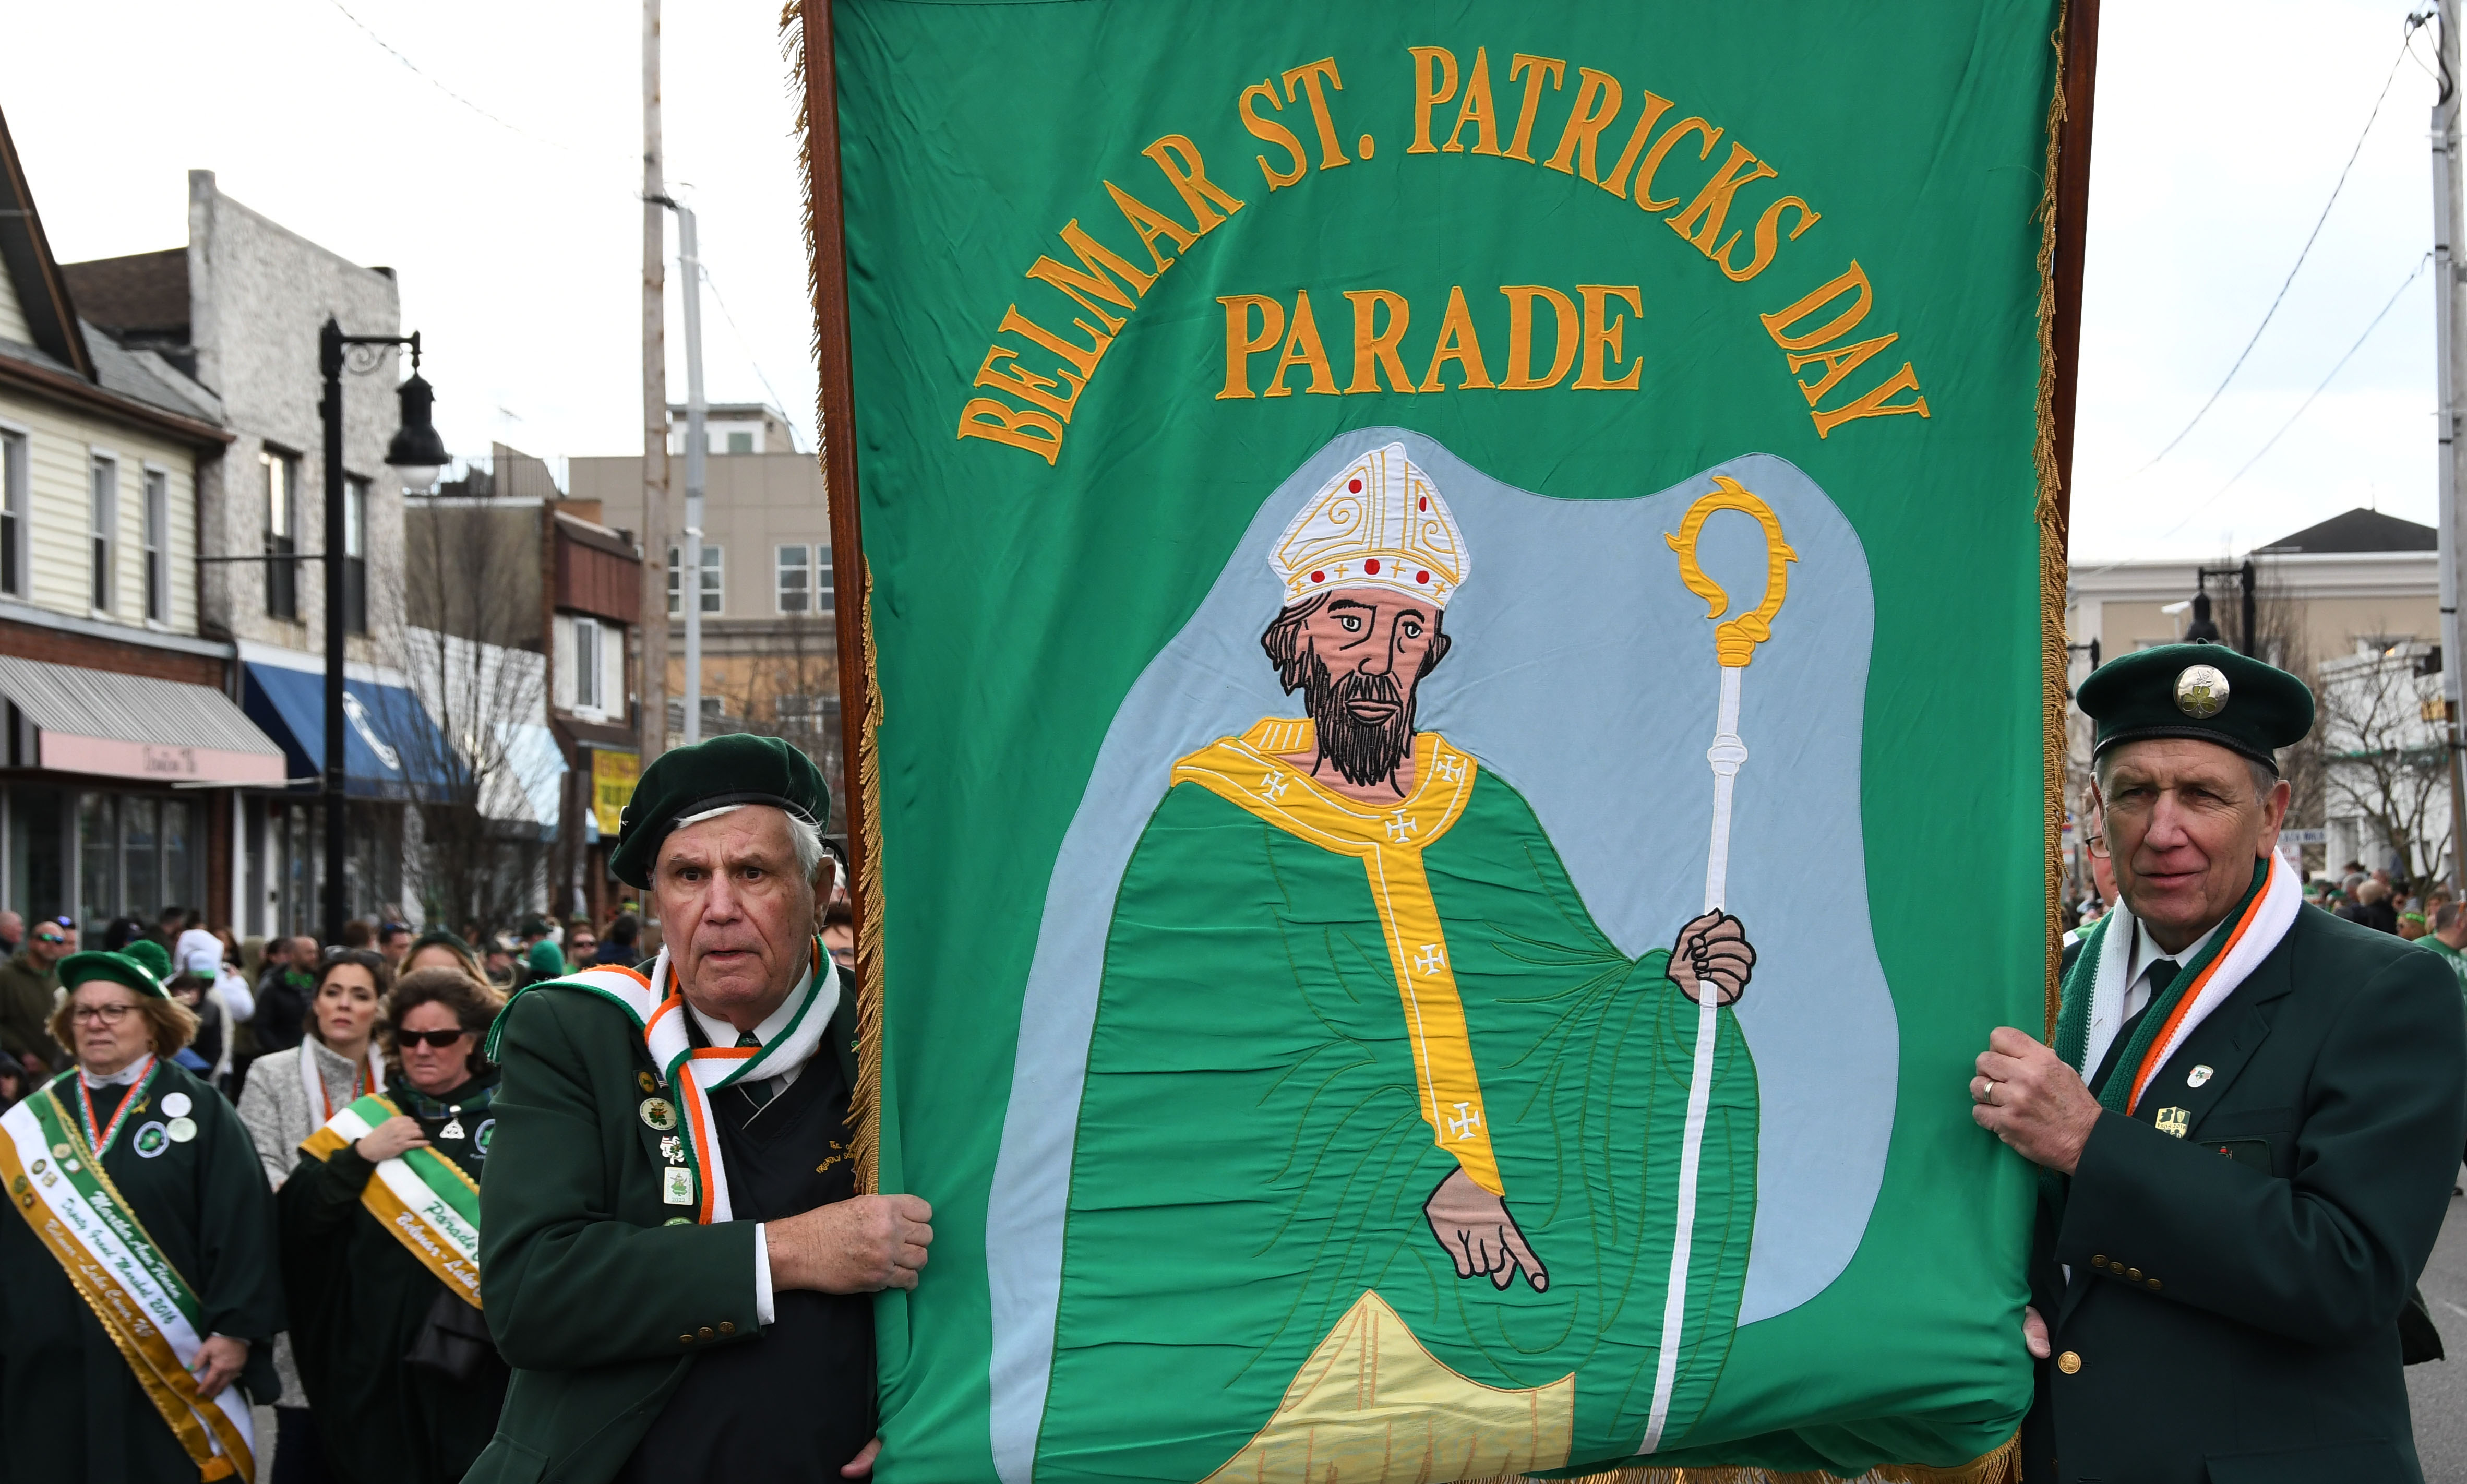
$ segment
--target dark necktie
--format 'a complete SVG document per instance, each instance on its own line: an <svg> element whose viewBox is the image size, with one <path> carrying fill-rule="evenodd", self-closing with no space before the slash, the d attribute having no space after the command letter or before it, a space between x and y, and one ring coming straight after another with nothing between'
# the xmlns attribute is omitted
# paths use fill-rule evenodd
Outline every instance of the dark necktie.
<svg viewBox="0 0 2467 1484"><path fill-rule="evenodd" d="M769 1102L774 1094L773 1080L767 1078L757 1081L740 1084L740 1090L756 1109L759 1109ZM754 1048L758 1052L762 1043L750 1031L741 1031L736 1044L738 1048Z"/></svg>
<svg viewBox="0 0 2467 1484"><path fill-rule="evenodd" d="M2180 973L2180 965L2174 960L2162 958L2153 962L2146 971L2151 993L2143 1005L2125 1020L2107 1051L2092 1086L2094 1094L2104 1087L2124 1048L2132 1040L2139 1025L2153 1008L2173 985Z"/></svg>

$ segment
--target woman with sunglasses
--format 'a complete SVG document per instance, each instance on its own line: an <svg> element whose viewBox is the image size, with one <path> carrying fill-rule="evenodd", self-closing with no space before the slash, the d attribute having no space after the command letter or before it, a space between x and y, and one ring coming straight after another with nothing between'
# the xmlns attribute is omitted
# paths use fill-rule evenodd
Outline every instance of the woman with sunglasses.
<svg viewBox="0 0 2467 1484"><path fill-rule="evenodd" d="M196 1031L195 1016L167 995L168 955L148 939L123 953L80 952L59 965L66 996L51 1017L51 1036L67 1046L74 1064L0 1118L0 1181L11 1205L0 1221L0 1430L8 1455L0 1476L32 1480L251 1478L266 1441L253 1434L250 1401L272 1401L278 1384L267 1352L283 1316L273 1207L246 1132L221 1094L172 1060Z"/></svg>
<svg viewBox="0 0 2467 1484"><path fill-rule="evenodd" d="M456 1484L494 1431L510 1371L494 1349L478 1307L477 1187L493 1132L497 1070L482 1056L482 1041L502 1001L494 991L460 969L433 968L410 972L392 988L379 1025L390 1071L383 1093L356 1099L300 1146L300 1158L279 1195L283 1266L294 1355L311 1405L323 1418L351 1418L351 1426L322 1428L327 1459L334 1475L357 1484Z"/></svg>
<svg viewBox="0 0 2467 1484"><path fill-rule="evenodd" d="M373 1037L383 998L393 987L392 966L374 950L337 948L311 961L302 949L294 950L294 962L311 977L311 996L303 1017L304 1039L297 1046L262 1054L252 1063L243 1086L238 1112L254 1140L267 1183L279 1191L289 1176L300 1146L342 1109L383 1087L385 1073ZM274 1484L320 1484L328 1478L316 1424L298 1374L289 1337L278 1338L275 1358L284 1395L275 1407L280 1444L275 1455Z"/></svg>

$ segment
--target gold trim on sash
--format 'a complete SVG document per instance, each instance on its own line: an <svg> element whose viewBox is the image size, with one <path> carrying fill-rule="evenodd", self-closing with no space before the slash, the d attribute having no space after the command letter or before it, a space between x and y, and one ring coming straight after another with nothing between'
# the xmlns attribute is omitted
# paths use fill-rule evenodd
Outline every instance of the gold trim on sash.
<svg viewBox="0 0 2467 1484"><path fill-rule="evenodd" d="M39 1242L52 1254L126 1363L145 1393L207 1482L237 1475L254 1478L255 1466L250 1442L229 1427L214 1401L197 1392L194 1379L141 1306L26 1184L31 1178L12 1138L0 1134L0 1182ZM66 1142L141 1237L151 1244L134 1211L92 1155L83 1134L64 1109L58 1110ZM211 1436L206 1416L214 1418Z"/></svg>
<svg viewBox="0 0 2467 1484"><path fill-rule="evenodd" d="M1337 794L1277 755L1311 750L1316 745L1310 721L1270 718L1237 738L1224 738L1178 761L1171 774L1173 783L1193 782L1264 821L1325 850L1361 859L1388 948L1419 1083L1422 1114L1437 1146L1456 1158L1469 1178L1491 1194L1505 1196L1448 944L1421 857L1460 817L1474 785L1477 762L1431 731L1415 737L1415 788L1395 805L1377 807Z"/></svg>

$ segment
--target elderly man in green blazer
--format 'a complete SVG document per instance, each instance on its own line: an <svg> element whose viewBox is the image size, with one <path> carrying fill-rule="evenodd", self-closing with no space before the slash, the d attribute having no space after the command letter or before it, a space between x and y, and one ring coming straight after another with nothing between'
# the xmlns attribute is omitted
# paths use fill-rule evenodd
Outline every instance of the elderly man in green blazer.
<svg viewBox="0 0 2467 1484"><path fill-rule="evenodd" d="M835 1480L868 1475L874 1456L872 1292L916 1286L932 1235L926 1203L908 1195L857 1195L849 1117L856 1068L854 985L821 950L814 933L831 884L819 834L828 797L811 762L779 740L734 734L667 753L645 771L626 810L612 870L652 895L667 946L643 969L590 968L522 990L497 1021L488 1054L505 1068L481 1209L482 1293L490 1332L515 1372L497 1431L466 1484Z"/></svg>
<svg viewBox="0 0 2467 1484"><path fill-rule="evenodd" d="M2313 697L2294 676L2211 644L2146 650L2107 663L2080 687L2078 703L2098 724L2093 760L2120 901L2069 958L2053 1048L2012 1027L1997 1029L1970 1085L1976 1120L2044 1169L2024 1335L2038 1366L2037 1395L2023 1438L2025 1478L2117 1484L2421 1481L2402 1372L2401 1313L2443 1223L2467 1123L2467 1023L2453 978L2435 956L2308 905L2275 847L2291 794L2274 757L2312 726Z"/></svg>

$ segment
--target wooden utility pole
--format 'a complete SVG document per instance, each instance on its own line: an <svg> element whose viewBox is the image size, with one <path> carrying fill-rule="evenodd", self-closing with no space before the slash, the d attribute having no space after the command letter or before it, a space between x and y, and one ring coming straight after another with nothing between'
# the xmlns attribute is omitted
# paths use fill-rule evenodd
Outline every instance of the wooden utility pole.
<svg viewBox="0 0 2467 1484"><path fill-rule="evenodd" d="M661 114L660 52L660 0L644 0L643 62L644 169L643 313L644 514L639 537L643 550L641 602L638 734L642 766L646 767L664 751L667 733L668 641L667 561L673 533L668 502L668 399L665 373L665 189ZM693 603L698 596L691 574L683 581L683 600Z"/></svg>
<svg viewBox="0 0 2467 1484"><path fill-rule="evenodd" d="M2438 579L2443 719L2440 725L2446 748L2451 836L2447 873L2454 885L2467 878L2459 858L2467 844L2467 790L2462 789L2460 756L2461 655L2459 616L2458 461L2463 450L2457 438L2461 337L2458 333L2456 248L2460 222L2459 132L2456 81L2460 44L2456 33L2459 0L2438 0L2438 93L2432 114L2432 127L2438 459L2436 467Z"/></svg>

